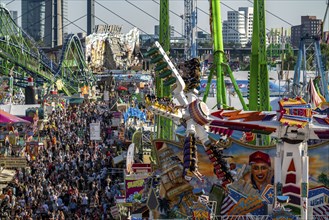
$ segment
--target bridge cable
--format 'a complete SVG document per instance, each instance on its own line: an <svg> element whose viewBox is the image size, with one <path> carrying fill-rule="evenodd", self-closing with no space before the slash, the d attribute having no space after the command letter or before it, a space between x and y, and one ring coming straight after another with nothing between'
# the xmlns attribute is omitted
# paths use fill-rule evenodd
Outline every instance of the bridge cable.
<svg viewBox="0 0 329 220"><path fill-rule="evenodd" d="M10 1L10 2L5 4L6 6L10 4L16 0L14 0Z"/></svg>
<svg viewBox="0 0 329 220"><path fill-rule="evenodd" d="M37 8L40 8L40 5L38 5L28 10L24 13L17 17L17 19L21 18L22 16L28 14L32 11Z"/></svg>
<svg viewBox="0 0 329 220"><path fill-rule="evenodd" d="M223 23L223 25L224 25L230 29L231 29L237 33L241 35L246 35L244 34L243 34L234 28L232 28L232 27L228 25ZM197 9L209 16L211 15L202 9L198 7L197 8Z"/></svg>
<svg viewBox="0 0 329 220"><path fill-rule="evenodd" d="M273 13L267 10L265 10L266 12L280 20L286 23L286 24L290 24L288 25L292 26L294 25L289 22L280 17L281 16L276 15ZM253 4L254 3L250 0L246 0L248 1Z"/></svg>
<svg viewBox="0 0 329 220"><path fill-rule="evenodd" d="M159 19L156 18L144 10L132 3L127 0L125 0L125 1L138 9L154 19L159 22ZM175 32L183 37L185 36L183 34L179 32L174 29L174 33Z"/></svg>
<svg viewBox="0 0 329 220"><path fill-rule="evenodd" d="M178 17L179 17L183 20L184 20L182 16L171 10L169 10L170 12ZM197 27L197 28L205 33L210 35L211 34L207 31L198 26ZM159 3L154 0L151 0L154 2L159 5L161 4ZM185 36L183 35L181 34L181 36Z"/></svg>
<svg viewBox="0 0 329 220"><path fill-rule="evenodd" d="M107 22L95 15L93 16L96 18L105 24L105 25L109 23Z"/></svg>
<svg viewBox="0 0 329 220"><path fill-rule="evenodd" d="M95 3L99 5L105 9L118 17L123 20L127 23L134 27L138 28L138 29L150 37L152 37L151 35L146 32L142 29L138 27L126 19L114 12L107 7L95 0Z"/></svg>
<svg viewBox="0 0 329 220"><path fill-rule="evenodd" d="M65 18L68 22L69 21L69 23L65 25L58 29L59 30L61 30L71 24L72 24L77 27L84 32L86 32L86 31L77 25L75 24L74 23L79 20L87 16L87 14L84 15L78 18L73 21L70 21L69 19ZM46 35L42 38L45 38L53 34L51 33ZM38 46L41 46L40 43L37 43ZM58 15L60 15L59 13Z"/></svg>

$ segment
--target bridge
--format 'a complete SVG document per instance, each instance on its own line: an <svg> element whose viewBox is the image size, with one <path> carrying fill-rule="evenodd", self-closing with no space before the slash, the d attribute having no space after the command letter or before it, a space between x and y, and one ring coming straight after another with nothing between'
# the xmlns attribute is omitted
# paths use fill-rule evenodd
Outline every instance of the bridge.
<svg viewBox="0 0 329 220"><path fill-rule="evenodd" d="M93 74L87 67L80 39L75 34L68 35L63 45L59 62L50 59L30 36L13 21L8 10L0 6L0 75L9 76L12 69L13 71L14 85L21 87L27 86L27 77L31 76L33 78L37 85L42 85L49 88L54 85L68 96L78 92L82 84L93 85L96 81L96 80Z"/></svg>

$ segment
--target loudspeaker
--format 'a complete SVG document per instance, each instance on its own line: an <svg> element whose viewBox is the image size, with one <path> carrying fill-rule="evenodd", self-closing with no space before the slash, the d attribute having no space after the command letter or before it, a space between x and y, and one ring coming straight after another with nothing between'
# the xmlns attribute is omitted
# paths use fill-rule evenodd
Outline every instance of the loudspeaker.
<svg viewBox="0 0 329 220"><path fill-rule="evenodd" d="M27 86L25 89L25 104L37 104L35 96L35 90L33 86Z"/></svg>

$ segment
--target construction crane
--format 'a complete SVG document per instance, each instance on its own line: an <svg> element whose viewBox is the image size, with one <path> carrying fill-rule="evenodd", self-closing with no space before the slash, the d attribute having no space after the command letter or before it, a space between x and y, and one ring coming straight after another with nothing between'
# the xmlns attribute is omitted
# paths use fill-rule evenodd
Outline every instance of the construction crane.
<svg viewBox="0 0 329 220"><path fill-rule="evenodd" d="M197 6L197 0L184 0L184 26L185 46L185 59L188 60L197 56L196 31L197 32L197 10L196 4Z"/></svg>

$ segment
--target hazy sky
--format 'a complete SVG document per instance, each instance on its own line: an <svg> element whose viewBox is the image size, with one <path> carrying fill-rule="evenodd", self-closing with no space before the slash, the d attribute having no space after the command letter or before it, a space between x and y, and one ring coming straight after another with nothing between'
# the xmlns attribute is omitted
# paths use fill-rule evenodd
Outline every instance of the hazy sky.
<svg viewBox="0 0 329 220"><path fill-rule="evenodd" d="M116 24L122 26L123 33L128 32L131 28L135 26L141 30L141 33L154 33L154 25L159 24L159 4L160 0L96 0L96 15L95 24ZM285 28L300 24L302 15L313 15L323 20L326 9L326 0L266 0L265 2L267 11L266 16L266 25L267 29L284 27ZM68 20L75 23L68 26L68 32L71 33L86 31L86 10L87 0L68 0ZM184 14L184 0L169 0L170 10L170 25L175 26L175 36L179 36L183 34L182 19L178 16ZM199 30L209 33L209 0L197 0L197 7L201 10L197 10L198 16L198 26ZM221 0L222 21L227 18L227 11L237 10L240 7L252 7L254 0ZM7 8L11 10L17 10L20 17L21 13L21 0L0 0L3 3L8 3ZM329 23L328 14L325 24L325 30L329 30Z"/></svg>

